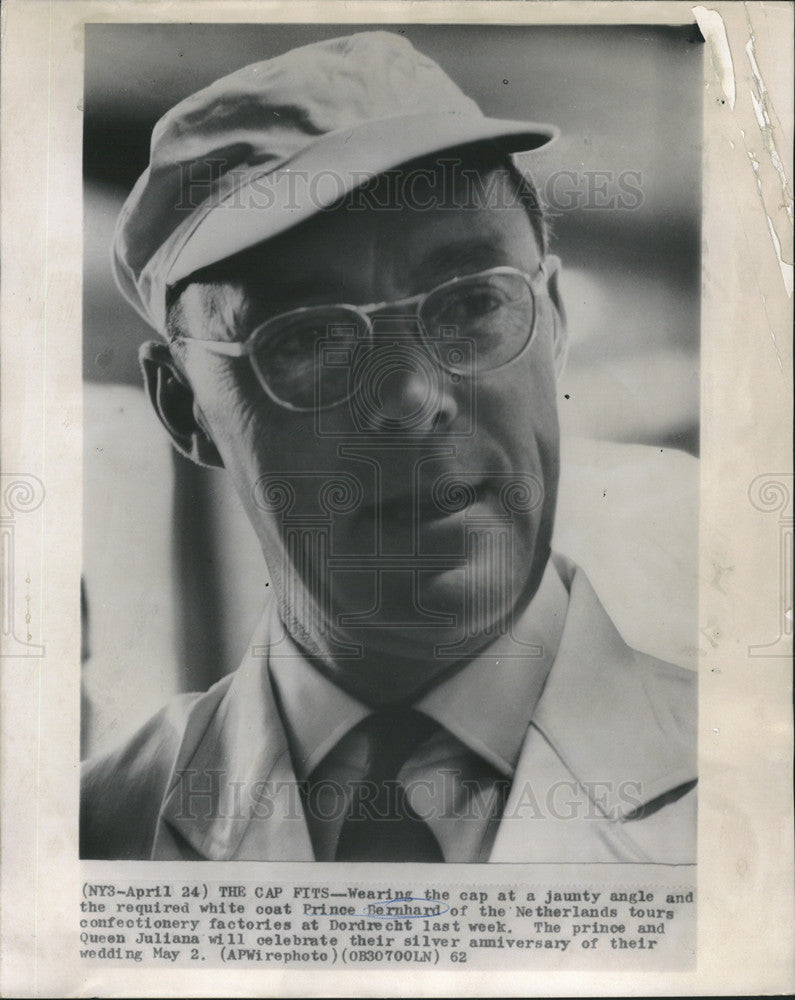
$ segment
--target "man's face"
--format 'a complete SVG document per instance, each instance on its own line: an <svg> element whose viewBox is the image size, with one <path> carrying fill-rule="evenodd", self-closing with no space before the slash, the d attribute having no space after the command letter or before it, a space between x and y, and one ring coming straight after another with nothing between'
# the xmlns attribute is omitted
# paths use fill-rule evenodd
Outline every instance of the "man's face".
<svg viewBox="0 0 795 1000"><path fill-rule="evenodd" d="M290 631L342 682L372 700L408 693L490 641L535 591L548 556L558 477L558 430L555 394L555 309L546 292L537 297L538 316L531 345L509 365L469 378L443 371L419 341L413 308L385 309L375 316L376 342L350 401L321 413L289 411L267 396L247 359L224 359L188 345L182 361L207 429L234 483L261 543ZM182 293L186 322L193 337L241 340L268 318L305 306L338 303L363 304L406 299L457 277L507 265L534 276L542 260L528 217L512 194L510 175L498 169L494 206L387 210L342 208L327 212L248 253L242 278L229 287L236 328L209 323L201 311L197 285ZM326 377L322 364L352 366L357 359L334 352L331 336L317 379ZM412 189L416 205L432 201L419 182Z"/></svg>

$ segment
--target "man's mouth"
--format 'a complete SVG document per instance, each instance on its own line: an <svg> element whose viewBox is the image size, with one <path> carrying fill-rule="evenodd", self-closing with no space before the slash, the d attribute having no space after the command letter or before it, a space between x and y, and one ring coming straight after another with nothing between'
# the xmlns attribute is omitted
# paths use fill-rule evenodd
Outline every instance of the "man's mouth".
<svg viewBox="0 0 795 1000"><path fill-rule="evenodd" d="M459 519L468 510L476 504L485 502L489 491L487 480L474 483L467 482L457 489L453 484L445 490L434 490L429 486L420 486L416 494L406 493L382 499L380 504L374 503L371 508L374 513L380 509L382 523L428 525L454 518Z"/></svg>

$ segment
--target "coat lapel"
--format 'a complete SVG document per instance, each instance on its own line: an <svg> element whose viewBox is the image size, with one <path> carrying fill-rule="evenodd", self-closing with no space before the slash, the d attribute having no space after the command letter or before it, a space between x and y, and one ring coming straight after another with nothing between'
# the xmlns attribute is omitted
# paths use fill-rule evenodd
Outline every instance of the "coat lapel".
<svg viewBox="0 0 795 1000"><path fill-rule="evenodd" d="M621 639L582 571L574 570L567 619L559 651L531 723L490 860L564 861L695 861L694 795L683 796L682 803L658 812L653 806L687 789L696 778L694 673L634 652Z"/></svg>
<svg viewBox="0 0 795 1000"><path fill-rule="evenodd" d="M249 654L230 680L223 681L197 702L189 717L167 795L164 799L152 857L198 856L212 860L313 860L313 851L292 765L287 740L270 683L268 656L273 637L279 635L271 605L252 641Z"/></svg>

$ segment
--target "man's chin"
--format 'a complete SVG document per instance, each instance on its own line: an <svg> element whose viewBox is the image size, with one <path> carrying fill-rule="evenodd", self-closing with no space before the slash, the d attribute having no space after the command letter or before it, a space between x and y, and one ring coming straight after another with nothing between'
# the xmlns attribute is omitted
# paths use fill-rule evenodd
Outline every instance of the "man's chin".
<svg viewBox="0 0 795 1000"><path fill-rule="evenodd" d="M457 655L457 651L484 646L498 634L502 625L506 625L527 584L524 574L520 580L491 575L484 566L477 563L465 564L437 571L424 571L417 576L411 597L404 592L399 595L381 591L381 605L366 615L350 614L340 610L336 613L337 636L347 642L382 651L385 655L426 662L437 654L446 660Z"/></svg>

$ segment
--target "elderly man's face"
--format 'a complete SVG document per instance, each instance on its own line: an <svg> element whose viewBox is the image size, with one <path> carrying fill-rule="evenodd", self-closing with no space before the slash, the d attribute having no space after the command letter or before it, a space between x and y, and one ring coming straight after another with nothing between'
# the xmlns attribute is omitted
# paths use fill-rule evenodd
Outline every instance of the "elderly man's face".
<svg viewBox="0 0 795 1000"><path fill-rule="evenodd" d="M535 332L528 349L507 366L469 378L442 371L418 341L412 309L385 309L374 321L383 338L350 401L319 413L289 411L267 396L247 359L225 359L188 345L182 360L204 426L235 484L260 541L291 631L340 681L374 702L406 695L492 639L535 590L548 557L558 476L558 427L556 409L556 358L562 333L552 298L544 291L538 296ZM207 321L198 285L183 292L184 315L191 337L242 340L265 319L304 306L329 303L365 304L410 298L450 279L504 265L535 275L542 260L527 214L514 197L511 176L500 167L490 179L495 205L391 210L345 207L322 214L247 254L243 277L228 288L235 328ZM331 350L323 364L349 366L355 359ZM416 205L433 200L418 181L413 190Z"/></svg>

